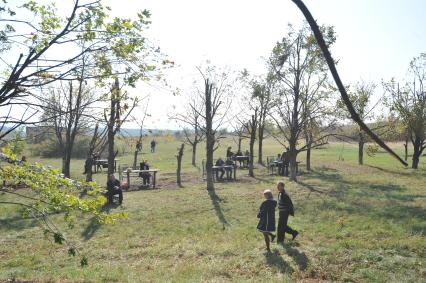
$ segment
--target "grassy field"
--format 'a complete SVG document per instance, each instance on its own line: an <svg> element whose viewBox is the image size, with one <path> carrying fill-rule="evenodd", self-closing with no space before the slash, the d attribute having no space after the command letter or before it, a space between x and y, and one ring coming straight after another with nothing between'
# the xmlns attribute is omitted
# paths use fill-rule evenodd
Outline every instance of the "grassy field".
<svg viewBox="0 0 426 283"><path fill-rule="evenodd" d="M266 169L259 165L255 171L256 178L248 178L245 169L238 172L239 181L234 183L219 183L215 193L207 194L198 168L191 167L189 148L185 151L183 173L184 189L174 186L175 156L179 142L160 140L157 153L145 153L143 158L148 159L152 167L160 168L159 189L125 192L123 206L112 207L110 211L127 211L130 218L111 226L101 226L91 219L82 218L72 231L67 230L67 237L78 243L89 259L89 266L81 268L76 260L67 256L66 251L46 240L34 221L21 218L15 207L0 206L0 280L15 279L40 281L131 282L293 282L298 280L307 282L328 281L363 282L426 282L426 198L426 156L421 162L419 170L415 171L403 167L388 155L380 151L375 157L365 156L365 166L357 166L357 149L355 145L332 144L313 152L311 173L302 170L298 183L287 182L287 189L295 205L295 217L290 219L290 225L301 232L296 241L288 241L282 246L272 245L272 254L265 253L262 235L256 231L257 211L262 199L262 191L267 188L274 189L279 177L267 175ZM73 160L72 172L73 178L82 178L83 160ZM267 141L264 155L275 155L283 150L272 141ZM56 167L60 167L60 160L29 157L29 162L39 161ZM230 140L225 140L215 156L223 156ZM131 152L120 157L122 163L132 164ZM104 183L107 178L104 173L95 175L97 181ZM391 146L402 153L402 146L395 144ZM61 215L53 216L60 225ZM203 149L200 147L198 158L200 162ZM9 199L7 195L0 195L0 199ZM300 158L303 168L304 158L302 154Z"/></svg>

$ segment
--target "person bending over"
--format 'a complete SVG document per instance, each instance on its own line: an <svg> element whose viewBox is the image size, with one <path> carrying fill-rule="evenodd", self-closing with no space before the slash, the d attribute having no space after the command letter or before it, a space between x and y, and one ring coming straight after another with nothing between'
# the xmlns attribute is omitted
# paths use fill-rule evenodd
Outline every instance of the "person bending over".
<svg viewBox="0 0 426 283"><path fill-rule="evenodd" d="M118 194L119 196L119 203L121 206L123 199L123 195L122 190L120 185L120 181L116 179L114 174L111 174L107 183L107 188L108 192L107 193L108 197L108 201L111 205L113 202L113 196Z"/></svg>
<svg viewBox="0 0 426 283"><path fill-rule="evenodd" d="M272 192L270 190L266 190L263 192L265 200L261 205L257 217L259 218L259 222L257 226L258 230L263 233L267 251L270 252L270 242L273 242L275 238L274 231L275 233L275 209L278 203L273 198Z"/></svg>

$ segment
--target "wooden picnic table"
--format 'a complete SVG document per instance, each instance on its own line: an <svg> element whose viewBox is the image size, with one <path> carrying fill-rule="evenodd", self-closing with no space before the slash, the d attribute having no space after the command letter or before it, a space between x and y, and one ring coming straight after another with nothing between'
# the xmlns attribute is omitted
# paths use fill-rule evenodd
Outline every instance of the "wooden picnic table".
<svg viewBox="0 0 426 283"><path fill-rule="evenodd" d="M93 163L93 168L94 168L93 172L97 173L98 171L99 168L101 172L102 170L102 168L107 168L108 166L108 160L106 159L95 159ZM117 161L120 161L120 159L114 159L114 172L118 171L117 170Z"/></svg>
<svg viewBox="0 0 426 283"><path fill-rule="evenodd" d="M213 181L215 181L216 176L216 172L220 170L221 169L225 170L226 178L228 181L232 180L236 180L236 175L237 167L234 163L234 165L212 166L212 171ZM230 171L231 173L229 174L228 172Z"/></svg>
<svg viewBox="0 0 426 283"><path fill-rule="evenodd" d="M131 181L131 177L139 178L141 179L143 178L139 175L142 173L150 173L152 177L152 181L151 184L153 189L157 188L156 187L156 176L158 171L161 171L158 169L141 170L135 169L127 169L120 174L120 177L121 181L124 180L124 176L126 176L127 180L128 187L130 188L130 187L133 183L133 181ZM144 185L140 185L141 187Z"/></svg>
<svg viewBox="0 0 426 283"><path fill-rule="evenodd" d="M277 168L277 174L283 176L288 176L289 172L289 164L284 164L284 162L279 160L272 160L274 161L270 161L268 165L268 172L270 175L274 175L274 169ZM300 162L298 160L296 163L296 175L298 172L298 166Z"/></svg>
<svg viewBox="0 0 426 283"><path fill-rule="evenodd" d="M240 164L240 168L248 168L248 164L250 160L250 157L248 156L234 156L234 158L233 158L236 163L237 160ZM242 166L241 167L241 162L244 165Z"/></svg>

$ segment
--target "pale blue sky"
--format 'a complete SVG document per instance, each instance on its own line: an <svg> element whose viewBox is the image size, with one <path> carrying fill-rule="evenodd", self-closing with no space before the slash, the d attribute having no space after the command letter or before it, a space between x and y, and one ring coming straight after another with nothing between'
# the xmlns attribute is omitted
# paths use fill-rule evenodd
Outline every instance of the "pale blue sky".
<svg viewBox="0 0 426 283"><path fill-rule="evenodd" d="M214 64L231 68L236 71L246 68L253 73L264 73L264 64L262 58L268 57L275 43L285 35L288 22L299 27L303 19L302 14L290 0L214 0L104 0L112 9L112 14L127 17L134 17L139 10L146 9L152 11L152 25L149 31L149 38L163 50L179 67L168 72L166 77L172 88L179 87L184 91L189 88L197 73L195 66L208 59ZM339 60L338 69L345 84L350 84L362 79L375 82L380 85L382 79L388 80L393 76L400 80L404 77L410 60L422 52L426 52L426 0L304 0L319 24L333 25L337 34L337 40L331 51L334 58ZM176 127L167 119L167 113L182 103L182 98L173 96L171 92L162 87L148 87L141 83L133 93L151 93L151 118L147 121L149 127L164 128ZM55 0L59 9L72 3L71 0ZM382 94L379 88L376 94L377 99Z"/></svg>
<svg viewBox="0 0 426 283"><path fill-rule="evenodd" d="M181 67L170 74L169 80L184 89L192 80L192 76L197 74L193 67L208 58L217 65L227 65L236 70L247 68L253 72L260 73L264 70L261 57L267 57L275 43L285 34L287 22L299 26L303 19L302 15L290 0L269 0L262 1L218 0L214 1L200 0L173 1L159 0L136 1L128 0L108 0L114 12L123 15L129 15L129 9L146 8L151 10L153 23L150 33L151 38ZM360 79L371 80L379 84L382 79L386 80L392 77L402 78L406 73L409 61L422 52L426 52L426 1L422 0L306 0L305 3L320 24L334 25L337 36L337 40L332 50L333 57L339 60L338 69L345 84L353 83ZM170 109L169 105L179 104L178 98L173 98L165 92L154 90L151 102L154 108L161 105L161 109ZM159 127L170 126L165 117L153 116L152 124ZM378 89L377 98L382 91Z"/></svg>

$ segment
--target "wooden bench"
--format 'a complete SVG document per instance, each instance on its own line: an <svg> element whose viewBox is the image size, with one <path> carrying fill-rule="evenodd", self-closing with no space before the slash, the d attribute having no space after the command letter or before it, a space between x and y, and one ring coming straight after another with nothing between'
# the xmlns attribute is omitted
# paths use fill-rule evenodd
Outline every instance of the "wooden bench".
<svg viewBox="0 0 426 283"><path fill-rule="evenodd" d="M156 180L157 172L161 171L158 169L141 170L128 168L128 169L124 171L120 171L120 182L127 181L127 185L129 189L132 187L143 188L144 186L143 181L143 177L140 177L141 173L148 173L150 174L152 178L152 182L150 182L149 186L146 187L152 187L154 190L156 187Z"/></svg>

